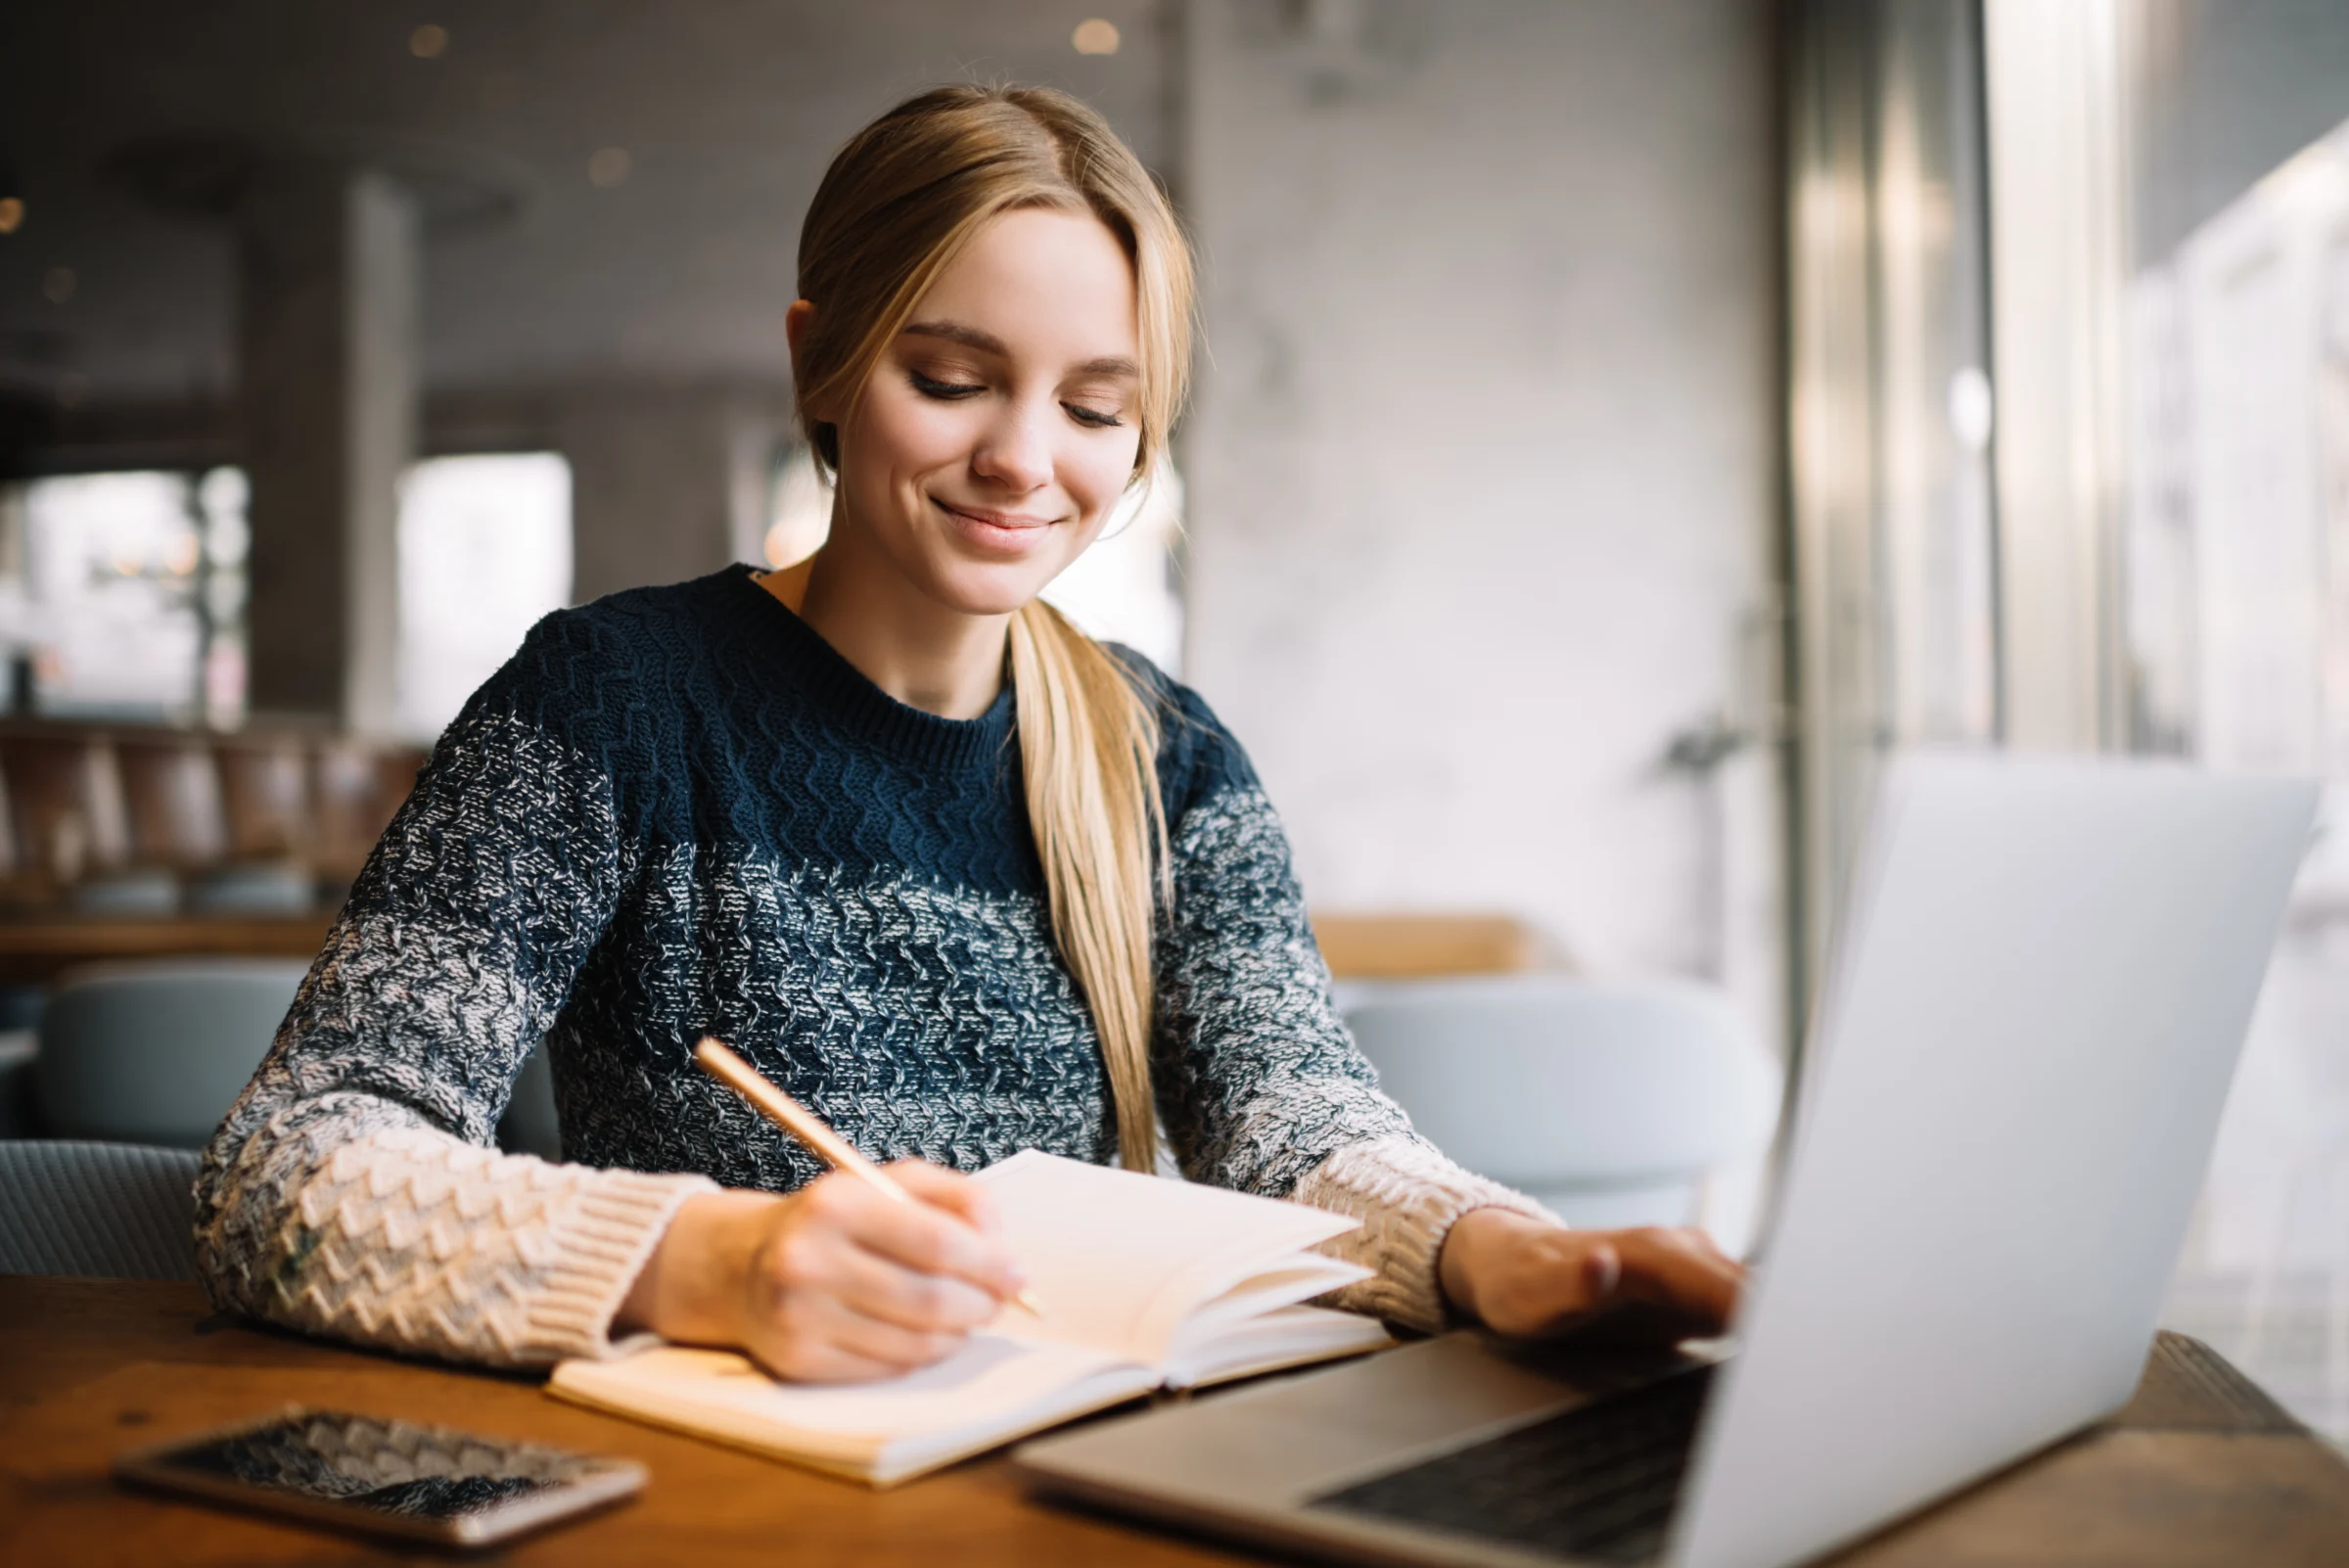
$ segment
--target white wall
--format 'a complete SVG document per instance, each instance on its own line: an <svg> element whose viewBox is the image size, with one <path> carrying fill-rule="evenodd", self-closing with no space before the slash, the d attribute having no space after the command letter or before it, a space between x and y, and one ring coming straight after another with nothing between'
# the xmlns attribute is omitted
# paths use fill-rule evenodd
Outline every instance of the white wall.
<svg viewBox="0 0 2349 1568"><path fill-rule="evenodd" d="M1721 969L1766 1030L1778 1015L1777 823L1769 764L1749 750L1724 772L1727 873L1710 870L1705 796L1661 763L1673 735L1718 713L1751 722L1770 689L1765 621L1773 476L1772 154L1768 9L1739 0L1318 0L1302 6L1201 0L1193 6L1184 194L1206 263L1207 352L1183 454L1191 482L1187 673L1248 745L1295 839L1309 897L1318 907L1503 907L1543 923L1580 963L1604 970Z"/></svg>

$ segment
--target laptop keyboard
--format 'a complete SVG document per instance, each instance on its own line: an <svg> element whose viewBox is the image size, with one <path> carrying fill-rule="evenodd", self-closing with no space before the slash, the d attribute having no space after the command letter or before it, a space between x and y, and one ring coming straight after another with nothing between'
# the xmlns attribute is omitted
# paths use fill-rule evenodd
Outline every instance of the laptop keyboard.
<svg viewBox="0 0 2349 1568"><path fill-rule="evenodd" d="M1659 1555L1690 1454L1713 1368L1709 1365L1601 1399L1524 1427L1314 1499L1310 1505L1497 1540L1558 1553L1619 1563L1636 1563Z"/></svg>

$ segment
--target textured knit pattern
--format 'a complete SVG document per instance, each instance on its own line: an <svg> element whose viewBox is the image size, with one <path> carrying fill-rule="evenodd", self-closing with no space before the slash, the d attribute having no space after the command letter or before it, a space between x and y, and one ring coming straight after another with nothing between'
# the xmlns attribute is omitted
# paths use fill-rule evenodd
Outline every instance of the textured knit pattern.
<svg viewBox="0 0 2349 1568"><path fill-rule="evenodd" d="M1028 828L1010 692L979 719L948 721L893 701L738 568L691 582L623 594L548 618L455 719L355 885L261 1068L207 1151L198 1189L198 1269L216 1302L297 1326L403 1350L519 1366L603 1352L617 1306L678 1204L714 1182L787 1192L819 1174L812 1158L691 1065L691 1043L714 1034L878 1160L911 1155L973 1172L1027 1146L1098 1163L1115 1158L1114 1125L1095 1033L1051 941L1040 863ZM1154 1064L1163 1125L1185 1175L1234 1188L1323 1203L1370 1222L1347 1246L1382 1276L1359 1301L1422 1327L1442 1319L1432 1261L1450 1221L1472 1205L1525 1202L1456 1169L1413 1136L1338 1022L1280 828L1240 749L1195 695L1134 659L1132 671L1162 705L1161 780L1172 837L1174 896L1159 929ZM567 1165L498 1155L486 1146L523 1059L543 1038L555 1076Z"/></svg>
<svg viewBox="0 0 2349 1568"><path fill-rule="evenodd" d="M1359 1219L1362 1227L1327 1242L1320 1250L1374 1269L1373 1275L1334 1293L1329 1303L1429 1333L1452 1325L1437 1279L1440 1247L1452 1222L1473 1208L1495 1207L1555 1222L1555 1216L1525 1195L1461 1170L1423 1139L1407 1133L1342 1147L1308 1175L1291 1195L1293 1199Z"/></svg>

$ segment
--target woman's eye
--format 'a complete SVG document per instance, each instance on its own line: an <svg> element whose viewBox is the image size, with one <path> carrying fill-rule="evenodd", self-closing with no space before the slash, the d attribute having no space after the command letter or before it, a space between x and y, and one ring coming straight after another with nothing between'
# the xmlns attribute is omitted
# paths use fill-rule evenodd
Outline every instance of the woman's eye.
<svg viewBox="0 0 2349 1568"><path fill-rule="evenodd" d="M931 377L913 370L909 375L911 383L918 392L927 396L944 400L959 400L977 394L986 389L980 384L949 382Z"/></svg>
<svg viewBox="0 0 2349 1568"><path fill-rule="evenodd" d="M1064 403L1064 408L1079 424L1093 428L1116 428L1124 423L1116 414L1075 403Z"/></svg>

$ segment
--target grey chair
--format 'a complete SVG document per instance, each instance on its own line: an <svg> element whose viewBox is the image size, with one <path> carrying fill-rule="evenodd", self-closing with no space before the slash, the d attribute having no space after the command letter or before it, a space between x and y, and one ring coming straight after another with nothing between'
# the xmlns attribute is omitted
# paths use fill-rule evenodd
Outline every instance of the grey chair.
<svg viewBox="0 0 2349 1568"><path fill-rule="evenodd" d="M148 1279L193 1279L193 1185L200 1161L193 1151L111 1143L40 1140L0 1140L0 1273Z"/></svg>
<svg viewBox="0 0 2349 1568"><path fill-rule="evenodd" d="M211 958L97 965L73 972L63 981L41 1014L33 1068L35 1098L42 1129L54 1137L202 1148L260 1062L288 1010L306 966L299 960Z"/></svg>
<svg viewBox="0 0 2349 1568"><path fill-rule="evenodd" d="M1524 1190L1575 1225L1716 1223L1707 1204L1716 1182L1757 1167L1774 1131L1781 1073L1723 995L1711 988L1672 979L1617 981L1552 974L1419 982L1350 990L1345 1018L1385 1087L1437 1147L1472 1170Z"/></svg>
<svg viewBox="0 0 2349 1568"><path fill-rule="evenodd" d="M554 1163L562 1158L561 1130L551 1068L545 1047L541 1044L530 1053L518 1073L511 1098L496 1130L497 1145L506 1151L532 1154Z"/></svg>

